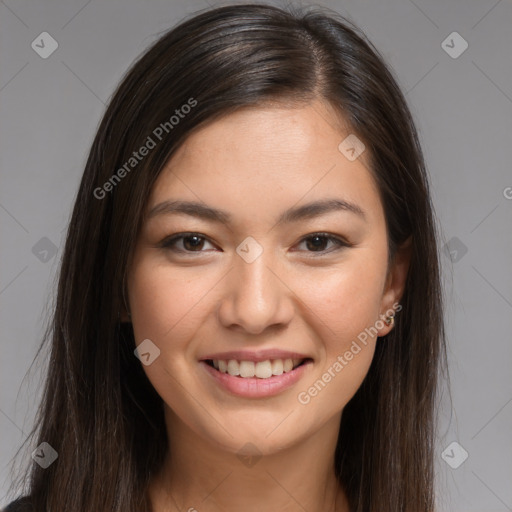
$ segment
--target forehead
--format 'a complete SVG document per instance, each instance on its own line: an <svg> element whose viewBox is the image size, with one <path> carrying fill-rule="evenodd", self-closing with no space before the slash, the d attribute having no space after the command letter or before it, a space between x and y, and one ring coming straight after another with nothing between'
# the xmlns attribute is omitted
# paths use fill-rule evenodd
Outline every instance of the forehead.
<svg viewBox="0 0 512 512"><path fill-rule="evenodd" d="M156 181L148 206L148 212L158 203L170 199L185 199L200 201L228 210L230 205L258 215L265 209L271 209L275 212L300 201L307 202L333 196L355 203L362 203L371 208L380 203L378 191L368 166L368 155L364 153L352 162L339 149L340 143L350 134L350 130L328 105L318 102L306 105L290 107L276 106L245 108L214 121L191 134L172 157Z"/></svg>
<svg viewBox="0 0 512 512"><path fill-rule="evenodd" d="M206 166L217 167L217 163L226 163L228 169L231 163L242 164L246 170L257 169L262 171L265 164L285 170L292 165L296 167L304 158L318 162L333 161L332 156L338 152L337 147L342 137L348 135L349 129L327 104L317 101L310 104L298 106L278 106L247 107L210 123L190 136L174 155L170 163L170 167L175 167L187 161L201 159Z"/></svg>

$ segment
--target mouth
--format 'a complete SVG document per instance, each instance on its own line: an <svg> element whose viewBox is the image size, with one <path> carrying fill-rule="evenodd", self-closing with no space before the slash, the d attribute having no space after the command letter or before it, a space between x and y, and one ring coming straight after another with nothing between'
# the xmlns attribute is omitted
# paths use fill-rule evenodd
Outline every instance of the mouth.
<svg viewBox="0 0 512 512"><path fill-rule="evenodd" d="M205 370L204 377L207 388L220 389L232 395L247 399L262 399L275 396L296 385L313 367L313 358L303 358L267 359L255 361L240 359L213 359L209 358L200 360L200 366Z"/></svg>
<svg viewBox="0 0 512 512"><path fill-rule="evenodd" d="M218 372L242 379L268 379L292 372L298 368L308 363L313 362L311 358L293 358L278 359L268 359L261 361L256 361L228 359L206 359L202 361Z"/></svg>

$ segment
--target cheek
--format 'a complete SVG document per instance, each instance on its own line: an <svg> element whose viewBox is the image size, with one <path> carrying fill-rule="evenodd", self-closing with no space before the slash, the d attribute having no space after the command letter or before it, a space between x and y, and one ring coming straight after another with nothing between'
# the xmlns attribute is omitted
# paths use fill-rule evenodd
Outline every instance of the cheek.
<svg viewBox="0 0 512 512"><path fill-rule="evenodd" d="M175 411L180 411L180 417L190 424L196 424L198 419L193 416L194 408L187 400L188 395L182 391L191 376L189 367L193 352L196 347L198 326L204 317L204 306L208 301L207 290L213 291L218 278L209 280L205 273L201 278L193 277L182 269L178 271L160 266L149 257L133 267L129 288L129 295L135 340L137 345L146 339L150 339L160 351L159 356L150 365L143 365L143 369L154 388L168 406Z"/></svg>
<svg viewBox="0 0 512 512"><path fill-rule="evenodd" d="M323 342L320 348L322 356L319 367L310 381L299 391L298 400L302 405L313 404L311 408L316 410L318 417L322 417L321 411L333 413L342 409L354 395L367 374L373 358L377 339L375 328L380 312L380 303L385 276L386 267L382 259L359 258L321 277L317 273L313 283L313 275L310 280L302 276L300 297L304 297L305 311L310 311L310 324L316 326L315 336Z"/></svg>
<svg viewBox="0 0 512 512"><path fill-rule="evenodd" d="M311 423L322 422L327 417L342 409L359 388L371 364L375 347L375 338L367 336L364 344L361 340L366 328L374 325L379 313L380 301L385 274L385 252L372 249L356 250L336 267L326 268L303 267L289 272L283 269L282 279L289 284L294 293L282 299L295 301L297 317L292 320L309 331L311 339L316 340L317 366L309 381L305 381L297 391L296 400L305 407L305 399L311 404L304 410ZM216 284L224 285L217 272L201 272L199 277L193 267L176 270L159 265L149 257L133 267L129 288L129 295L136 344L148 338L160 348L163 358L156 364L143 367L156 390L173 410L178 411L190 423L201 423L193 414L194 408L189 405L182 393L175 393L181 382L188 382L189 376L187 368L199 342L198 331L212 307L212 298L209 294L215 295Z"/></svg>
<svg viewBox="0 0 512 512"><path fill-rule="evenodd" d="M297 293L313 314L311 320L315 325L324 326L322 334L319 338L326 341L325 345L328 350L339 347L368 327L375 324L379 317L383 288L386 276L386 255L366 250L361 250L336 267L322 272L311 270L302 273L295 278Z"/></svg>
<svg viewBox="0 0 512 512"><path fill-rule="evenodd" d="M184 344L193 333L201 314L203 300L207 301L206 293L214 287L216 281L212 278L210 282L206 273L202 274L200 278L192 276L192 269L189 274L186 269L177 271L170 268L159 267L148 258L146 262L142 262L134 271L129 291L135 337L136 341L147 338L154 339L155 343L165 346L166 350L178 348L180 343Z"/></svg>

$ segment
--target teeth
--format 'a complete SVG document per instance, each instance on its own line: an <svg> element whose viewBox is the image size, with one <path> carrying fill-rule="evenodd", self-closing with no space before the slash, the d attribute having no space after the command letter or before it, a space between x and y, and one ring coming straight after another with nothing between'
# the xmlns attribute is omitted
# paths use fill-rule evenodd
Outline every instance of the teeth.
<svg viewBox="0 0 512 512"><path fill-rule="evenodd" d="M255 366L254 362L250 361L241 361L239 364L239 369L241 378L242 377L254 377L255 373Z"/></svg>
<svg viewBox="0 0 512 512"><path fill-rule="evenodd" d="M235 360L229 360L227 366L227 373L228 373L233 376L237 376L240 375L240 370L238 362Z"/></svg>
<svg viewBox="0 0 512 512"><path fill-rule="evenodd" d="M272 376L273 374L272 369L272 365L270 360L265 360L267 361L263 361L256 363L255 368L255 376L259 378L268 378Z"/></svg>
<svg viewBox="0 0 512 512"><path fill-rule="evenodd" d="M303 359L289 359L280 359L260 361L256 363L252 361L222 360L213 360L213 366L221 372L234 376L238 376L242 378L250 378L255 376L262 379L269 378L274 375L280 375L284 373L289 372L297 366Z"/></svg>
<svg viewBox="0 0 512 512"><path fill-rule="evenodd" d="M275 375L281 375L283 372L283 361L280 359L276 360L275 359L272 363L272 374Z"/></svg>

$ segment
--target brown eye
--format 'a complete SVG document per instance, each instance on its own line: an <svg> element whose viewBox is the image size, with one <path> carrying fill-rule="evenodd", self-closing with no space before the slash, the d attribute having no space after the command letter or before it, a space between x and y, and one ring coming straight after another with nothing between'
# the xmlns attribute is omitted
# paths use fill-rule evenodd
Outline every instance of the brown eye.
<svg viewBox="0 0 512 512"><path fill-rule="evenodd" d="M198 233L181 233L167 238L159 244L160 247L175 253L180 253L189 255L195 253L205 253L204 245L210 243L206 237ZM319 253L319 255L327 254L336 251L343 247L350 247L349 243L335 236L325 233L315 233L303 238L300 243L306 246L305 251L311 253ZM332 249L326 249L330 242Z"/></svg>
<svg viewBox="0 0 512 512"><path fill-rule="evenodd" d="M350 244L337 237L334 236L327 233L316 233L303 238L300 243L305 243L307 252L325 253L329 253L337 250L342 247L348 247ZM334 248L330 250L326 250L324 246L330 242L334 244Z"/></svg>
<svg viewBox="0 0 512 512"><path fill-rule="evenodd" d="M209 243L206 238L197 233L184 233L165 239L160 245L160 247L179 253L197 253L206 252L202 250L205 243ZM181 242L181 248L177 247Z"/></svg>

